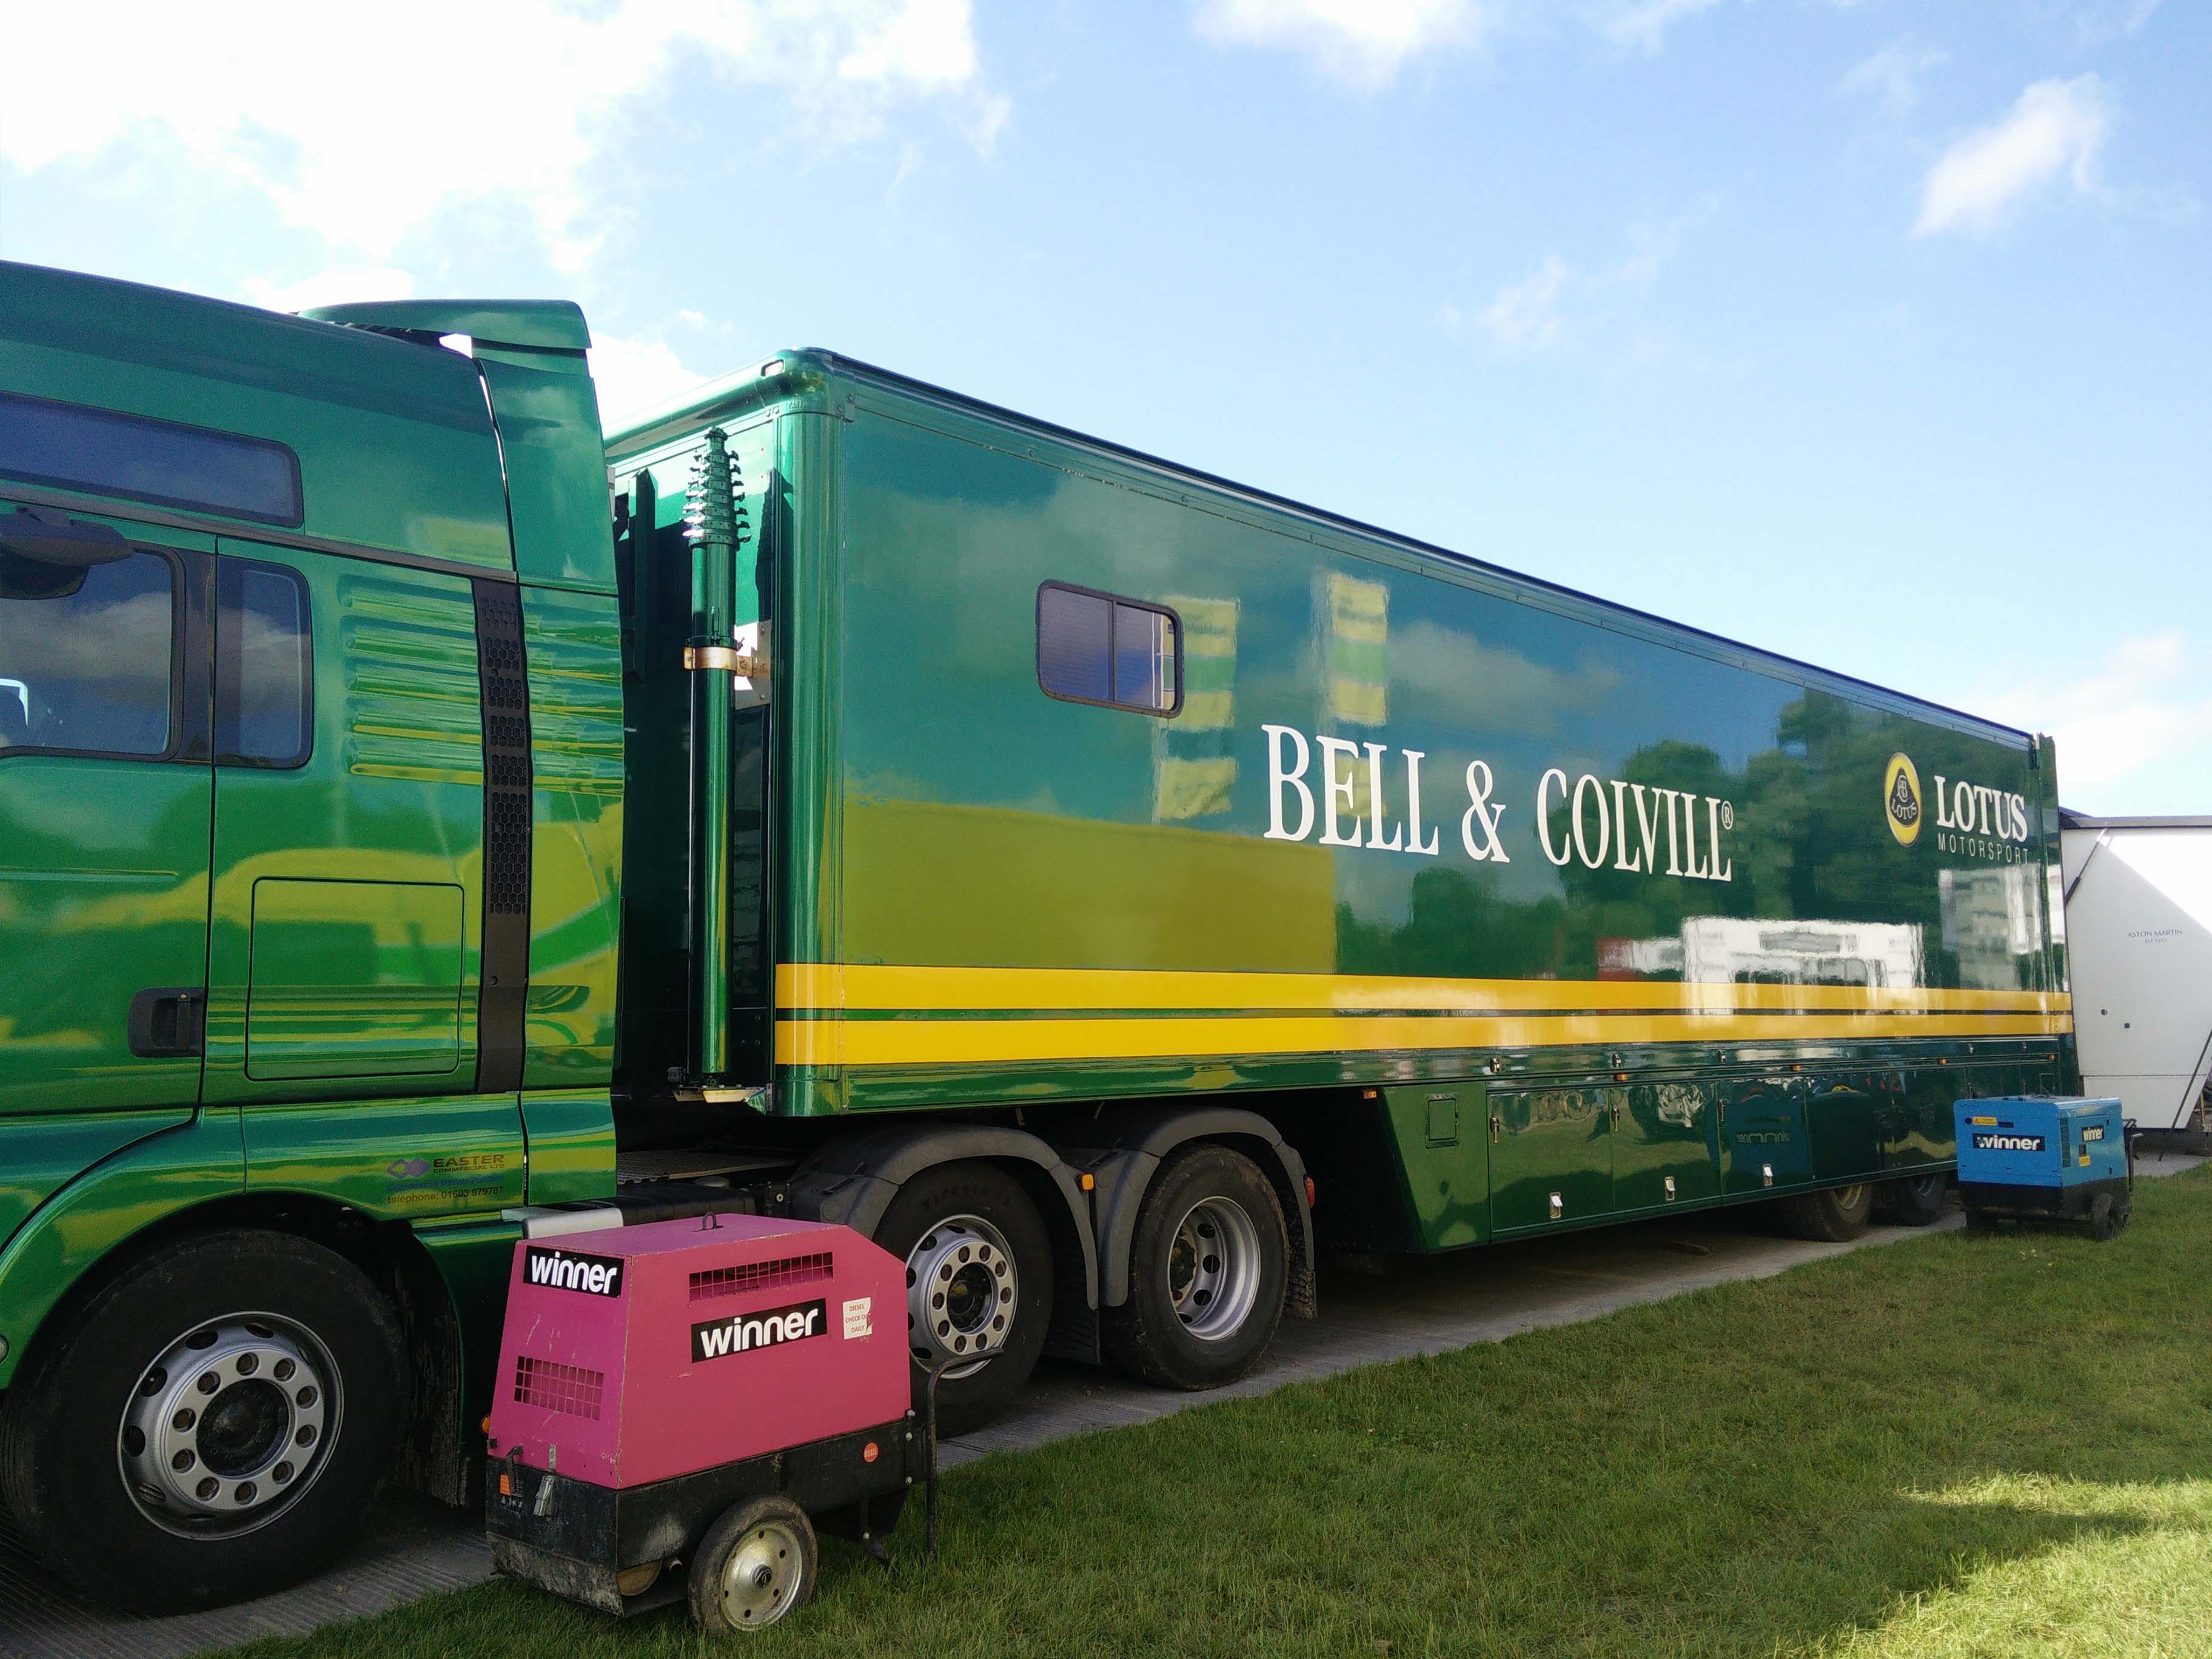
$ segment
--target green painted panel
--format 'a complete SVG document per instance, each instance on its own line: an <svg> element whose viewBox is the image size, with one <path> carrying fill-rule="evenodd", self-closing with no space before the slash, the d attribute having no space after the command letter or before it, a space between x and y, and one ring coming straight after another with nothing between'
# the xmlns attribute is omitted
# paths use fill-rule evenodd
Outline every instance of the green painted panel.
<svg viewBox="0 0 2212 1659"><path fill-rule="evenodd" d="M1941 1012L1940 994L2063 991L2055 952L2044 943L2039 847L2021 803L2040 799L2033 747L2022 736L1710 636L1262 501L852 368L832 400L847 411L797 465L834 475L819 495L800 492L783 613L786 881L778 898L783 962L1388 975L1586 987L1601 981L1914 993L1906 1012ZM818 1064L786 1021L778 1109L799 1112L1194 1087L1227 1071L1248 1088L1467 1075L1485 1049L1308 1056L1224 1051L1195 1018L1188 1060L1072 1057L1060 1069L992 1059L958 1067L941 1045L906 1044L907 1059ZM1186 702L1172 720L1050 698L1036 684L1036 593L1056 580L1171 607L1182 619ZM1569 1069L1612 1072L1609 1053L1657 1047L1633 1018L1598 1021ZM1808 1060L1850 1054L1848 1033L1778 1018L1760 1037ZM2070 1041L2036 1009L1964 1035ZM1946 1042L1961 1032L1869 1018L1864 1041ZM977 1018L1065 1019L1081 1008L991 1006ZM935 1003L830 1018L942 1018L956 1012Z"/></svg>
<svg viewBox="0 0 2212 1659"><path fill-rule="evenodd" d="M1814 1173L1806 1113L1808 1089L1802 1079L1757 1078L1723 1085L1720 1119L1723 1153L1721 1175L1725 1198L1753 1198L1803 1187L1812 1182Z"/></svg>
<svg viewBox="0 0 2212 1659"><path fill-rule="evenodd" d="M307 534L495 569L512 568L501 458L475 368L465 356L439 348L155 289L0 261L0 387L279 441L299 457Z"/></svg>
<svg viewBox="0 0 2212 1659"><path fill-rule="evenodd" d="M198 1203L239 1193L242 1189L244 1163L239 1113L234 1109L204 1109L182 1125L148 1136L111 1157L56 1194L0 1249L0 1334L8 1346L0 1357L0 1389L7 1385L41 1322L80 1277L111 1250L155 1222Z"/></svg>
<svg viewBox="0 0 2212 1659"><path fill-rule="evenodd" d="M583 353L478 345L477 364L496 422L507 475L516 572L522 580L611 591L615 586L605 459L594 387L586 371Z"/></svg>
<svg viewBox="0 0 2212 1659"><path fill-rule="evenodd" d="M0 1115L193 1103L200 1085L198 1058L134 1055L127 1037L131 1000L141 990L204 986L208 900L207 840L212 796L204 722L187 719L177 665L193 648L183 595L208 562L201 551L143 551L98 571L72 596L0 598ZM31 746L121 747L155 751L126 756L35 752ZM150 550L143 526L107 520ZM155 539L165 548L196 539L162 531Z"/></svg>
<svg viewBox="0 0 2212 1659"><path fill-rule="evenodd" d="M464 896L459 886L373 882L264 879L253 890L246 1050L246 1075L258 1080L450 1073L459 1065Z"/></svg>
<svg viewBox="0 0 2212 1659"><path fill-rule="evenodd" d="M173 1109L124 1113L101 1112L0 1120L0 1246L57 1190L122 1147L189 1121L189 1109Z"/></svg>
<svg viewBox="0 0 2212 1659"><path fill-rule="evenodd" d="M522 1095L521 1105L528 1156L528 1202L534 1204L554 1204L614 1196L616 1144L611 1097L606 1090L535 1091Z"/></svg>
<svg viewBox="0 0 2212 1659"><path fill-rule="evenodd" d="M420 1092L424 1074L471 1079L475 1060L483 823L481 720L471 591L464 579L226 539L222 550L299 569L309 585L314 673L313 750L298 769L216 768L207 1058L203 1085L208 1099L259 1099ZM277 882L284 930L283 979L272 977L256 933L263 885ZM284 1043L247 1063L248 988L254 996L255 1048ZM356 1049L343 1063L318 1061L316 1048L339 1039ZM328 1024L316 1031L309 992L325 997ZM280 986L291 986L282 1004L263 1004ZM337 908L319 924L316 902Z"/></svg>
<svg viewBox="0 0 2212 1659"><path fill-rule="evenodd" d="M612 1074L623 884L624 737L620 622L615 598L528 586L521 591L530 690L535 805L529 989L526 1012L524 1088L606 1083Z"/></svg>
<svg viewBox="0 0 2212 1659"><path fill-rule="evenodd" d="M195 1101L201 1080L198 1057L144 1058L131 1054L127 1034L132 997L146 988L198 987L205 981L210 770L204 765L0 752L0 1113L98 1110Z"/></svg>
<svg viewBox="0 0 2212 1659"><path fill-rule="evenodd" d="M379 1218L404 1218L490 1211L522 1202L526 1185L522 1117L514 1096L457 1096L438 1098L257 1105L243 1111L247 1190L281 1189L322 1194Z"/></svg>
<svg viewBox="0 0 2212 1659"><path fill-rule="evenodd" d="M1612 1142L1614 1209L1624 1212L1709 1203L1719 1196L1719 1182L1712 1090L1709 1084L1680 1081L1635 1085L1606 1091L1615 1111Z"/></svg>
<svg viewBox="0 0 2212 1659"><path fill-rule="evenodd" d="M1402 1085L1383 1091L1407 1192L1418 1221L1423 1249L1434 1251L1485 1243L1490 1236L1490 1181L1486 1090L1480 1082Z"/></svg>
<svg viewBox="0 0 2212 1659"><path fill-rule="evenodd" d="M1557 1087L1544 1089L1490 1092L1490 1107L1495 1126L1490 1158L1491 1222L1495 1233L1558 1224L1574 1226L1605 1218L1613 1211L1609 1091L1594 1087ZM1555 1214L1551 1200L1555 1193L1560 1200Z"/></svg>
<svg viewBox="0 0 2212 1659"><path fill-rule="evenodd" d="M483 1450L480 1425L490 1408L507 1285L521 1227L513 1223L483 1221L418 1224L415 1236L430 1255L447 1290L464 1346L459 1443L473 1455Z"/></svg>

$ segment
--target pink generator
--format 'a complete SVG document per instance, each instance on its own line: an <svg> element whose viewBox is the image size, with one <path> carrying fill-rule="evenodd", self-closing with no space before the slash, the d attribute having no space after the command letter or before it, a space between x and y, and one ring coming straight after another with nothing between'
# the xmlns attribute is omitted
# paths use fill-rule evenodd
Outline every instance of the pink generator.
<svg viewBox="0 0 2212 1659"><path fill-rule="evenodd" d="M930 1449L910 1410L903 1264L845 1226L730 1213L525 1239L516 1246L489 1432L486 1525L496 1565L513 1577L618 1614L688 1598L695 1621L709 1632L763 1627L802 1603L812 1588L816 1553L812 1520L879 1548L914 1481L927 1477Z"/></svg>

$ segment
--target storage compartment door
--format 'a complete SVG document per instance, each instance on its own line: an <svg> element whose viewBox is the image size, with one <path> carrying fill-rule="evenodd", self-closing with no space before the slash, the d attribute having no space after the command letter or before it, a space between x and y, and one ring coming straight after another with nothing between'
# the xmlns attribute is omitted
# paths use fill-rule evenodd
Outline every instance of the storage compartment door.
<svg viewBox="0 0 2212 1659"><path fill-rule="evenodd" d="M1491 1207L1493 1234L1594 1221L1610 1214L1613 1203L1612 1138L1607 1090L1569 1087L1491 1092Z"/></svg>
<svg viewBox="0 0 2212 1659"><path fill-rule="evenodd" d="M1614 1103L1613 1154L1614 1207L1622 1212L1662 1209L1668 1206L1710 1201L1719 1194L1719 1176L1713 1130L1713 1100L1710 1085L1682 1083L1638 1085L1606 1091Z"/></svg>
<svg viewBox="0 0 2212 1659"><path fill-rule="evenodd" d="M1796 1079L1762 1079L1720 1085L1723 1099L1722 1120L1723 1193L1727 1198L1753 1198L1806 1186L1812 1180L1812 1163L1806 1122L1804 1089Z"/></svg>

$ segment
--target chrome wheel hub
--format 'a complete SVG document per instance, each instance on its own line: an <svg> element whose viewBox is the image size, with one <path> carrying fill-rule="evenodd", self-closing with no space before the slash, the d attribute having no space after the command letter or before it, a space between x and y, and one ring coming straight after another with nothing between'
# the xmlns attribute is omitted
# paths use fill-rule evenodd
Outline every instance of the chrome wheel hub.
<svg viewBox="0 0 2212 1659"><path fill-rule="evenodd" d="M762 1627L780 1619L793 1604L802 1582L803 1546L795 1533L781 1522L766 1521L750 1528L726 1557L716 1588L727 1623L737 1629Z"/></svg>
<svg viewBox="0 0 2212 1659"><path fill-rule="evenodd" d="M971 1214L951 1217L926 1231L907 1257L909 1344L915 1358L928 1368L955 1361L945 1376L955 1379L974 1374L1005 1344L1018 1306L1018 1284L1012 1254L1003 1236L990 1223Z"/></svg>
<svg viewBox="0 0 2212 1659"><path fill-rule="evenodd" d="M1216 1342L1233 1337L1246 1323L1259 1297L1261 1255L1258 1230L1243 1207L1225 1197L1212 1197L1194 1204L1178 1224L1167 1258L1168 1291L1178 1319L1192 1336Z"/></svg>
<svg viewBox="0 0 2212 1659"><path fill-rule="evenodd" d="M269 1315L241 1313L199 1327L172 1343L142 1375L118 1426L118 1459L126 1489L143 1514L167 1530L189 1536L219 1537L249 1531L275 1518L297 1501L321 1471L338 1419L336 1368L319 1340L303 1327Z"/></svg>

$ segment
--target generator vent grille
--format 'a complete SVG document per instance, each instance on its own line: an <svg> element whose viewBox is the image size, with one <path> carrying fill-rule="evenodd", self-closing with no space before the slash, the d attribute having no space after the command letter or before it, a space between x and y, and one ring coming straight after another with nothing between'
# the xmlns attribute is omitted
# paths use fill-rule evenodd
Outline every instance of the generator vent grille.
<svg viewBox="0 0 2212 1659"><path fill-rule="evenodd" d="M514 1397L517 1402L597 1421L600 1419L605 1374L601 1370L574 1366L526 1356L518 1356L514 1384Z"/></svg>
<svg viewBox="0 0 2212 1659"><path fill-rule="evenodd" d="M690 1276L690 1300L696 1303L757 1291L775 1290L830 1279L833 1275L833 1254L824 1252L694 1273Z"/></svg>

